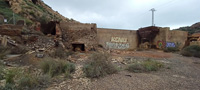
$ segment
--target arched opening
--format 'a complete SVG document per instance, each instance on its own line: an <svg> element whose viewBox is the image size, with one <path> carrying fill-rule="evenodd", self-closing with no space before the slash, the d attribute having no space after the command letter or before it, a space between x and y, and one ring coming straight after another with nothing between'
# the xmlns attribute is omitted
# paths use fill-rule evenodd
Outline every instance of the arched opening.
<svg viewBox="0 0 200 90"><path fill-rule="evenodd" d="M85 51L85 45L83 44L72 44L73 50L74 51Z"/></svg>

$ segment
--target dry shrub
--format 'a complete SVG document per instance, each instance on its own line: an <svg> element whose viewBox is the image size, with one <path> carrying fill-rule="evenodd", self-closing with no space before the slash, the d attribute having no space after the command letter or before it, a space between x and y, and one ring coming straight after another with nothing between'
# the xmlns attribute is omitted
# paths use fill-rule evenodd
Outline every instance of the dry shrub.
<svg viewBox="0 0 200 90"><path fill-rule="evenodd" d="M40 67L42 70L44 74L48 74L53 77L53 76L58 75L64 73L71 73L75 71L75 65L72 63L65 61L61 61L63 60L56 61L51 58L47 59L49 60L45 60L40 63Z"/></svg>
<svg viewBox="0 0 200 90"><path fill-rule="evenodd" d="M67 57L75 53L71 51L65 51L63 48L59 47L52 53L51 54L50 56L55 58L59 58L62 59Z"/></svg>
<svg viewBox="0 0 200 90"><path fill-rule="evenodd" d="M192 45L190 46L189 46L185 48L181 51L181 55L186 56L190 56L188 57L192 56L196 57L200 57L200 46L198 45Z"/></svg>
<svg viewBox="0 0 200 90"><path fill-rule="evenodd" d="M175 52L179 51L178 47L166 47L164 50L164 52Z"/></svg>
<svg viewBox="0 0 200 90"><path fill-rule="evenodd" d="M148 60L143 61L141 62L137 62L128 66L127 70L131 72L135 72L138 73L143 72L156 71L163 67L164 65L161 63L160 62L148 59Z"/></svg>
<svg viewBox="0 0 200 90"><path fill-rule="evenodd" d="M23 73L23 74L19 79L17 83L18 84L17 88L22 89L27 88L28 89L33 88L38 85L37 77L34 75L30 73Z"/></svg>
<svg viewBox="0 0 200 90"><path fill-rule="evenodd" d="M116 73L118 71L114 65L110 62L109 54L99 53L96 53L92 54L90 58L88 59L90 59L87 63L86 65L85 63L83 70L87 77L94 78L96 78L104 76L110 74Z"/></svg>

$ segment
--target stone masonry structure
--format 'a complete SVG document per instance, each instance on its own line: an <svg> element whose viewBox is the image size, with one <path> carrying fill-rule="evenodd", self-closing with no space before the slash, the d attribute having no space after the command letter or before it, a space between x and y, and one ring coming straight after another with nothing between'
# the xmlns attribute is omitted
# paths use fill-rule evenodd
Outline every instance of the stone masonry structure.
<svg viewBox="0 0 200 90"><path fill-rule="evenodd" d="M62 31L62 34L63 42L66 48L71 49L75 51L79 50L82 51L88 51L95 50L95 46L96 47L98 46L97 37L97 29L96 24L87 24L72 22L60 22L60 26Z"/></svg>

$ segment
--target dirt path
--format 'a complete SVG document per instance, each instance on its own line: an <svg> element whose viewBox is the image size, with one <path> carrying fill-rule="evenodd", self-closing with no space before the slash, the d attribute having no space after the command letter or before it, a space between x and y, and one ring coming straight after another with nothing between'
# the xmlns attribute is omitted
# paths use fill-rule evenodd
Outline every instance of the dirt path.
<svg viewBox="0 0 200 90"><path fill-rule="evenodd" d="M160 52L150 51L146 51L148 52L133 52L138 54L133 55L125 54L119 54L124 57L127 57L140 58L138 57L139 54L144 56L147 58L151 57L151 58L155 57L154 59L161 62L165 63L165 68L160 70L156 72L144 73L131 73L127 71L124 70L116 74L111 75L98 79L93 80L83 79L83 81L71 81L71 83L66 83L59 88L59 89L57 87L57 90L66 90L68 88L69 84L71 84L75 86L74 88L70 88L69 90L200 90L200 60L199 58L189 57L184 57L180 55L176 54ZM84 81L84 80L88 80L84 83L80 83ZM145 58L143 57L139 57L141 58ZM53 90L53 88L50 89Z"/></svg>

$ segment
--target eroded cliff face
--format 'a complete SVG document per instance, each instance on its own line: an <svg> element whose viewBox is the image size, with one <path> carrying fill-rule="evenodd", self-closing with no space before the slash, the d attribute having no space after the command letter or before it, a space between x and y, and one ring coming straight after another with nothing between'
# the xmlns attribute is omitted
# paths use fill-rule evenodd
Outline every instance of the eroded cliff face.
<svg viewBox="0 0 200 90"><path fill-rule="evenodd" d="M42 1L40 0L1 0L1 2L7 2L4 4L7 4L7 8L10 8L12 10L11 14L12 14L13 11L16 15L17 15L23 18L19 18L22 19L24 18L28 24L32 27L34 27L42 24L46 24L51 21L56 21L73 22L78 22L72 19L69 19L63 16L56 11L55 11L49 6ZM11 16L13 15L9 15L10 18L7 19L9 19L13 17ZM5 13L4 15L3 13L4 17L6 17ZM16 19L18 19L17 17Z"/></svg>
<svg viewBox="0 0 200 90"><path fill-rule="evenodd" d="M51 19L54 17L56 19L64 21L68 21L69 19L64 17L64 16L61 15L57 12L51 9L51 7L50 7L43 2L44 1L38 0L5 0L5 2L7 2L12 10L16 13L24 16L32 20L36 19L40 17L45 16L46 18L50 20Z"/></svg>

